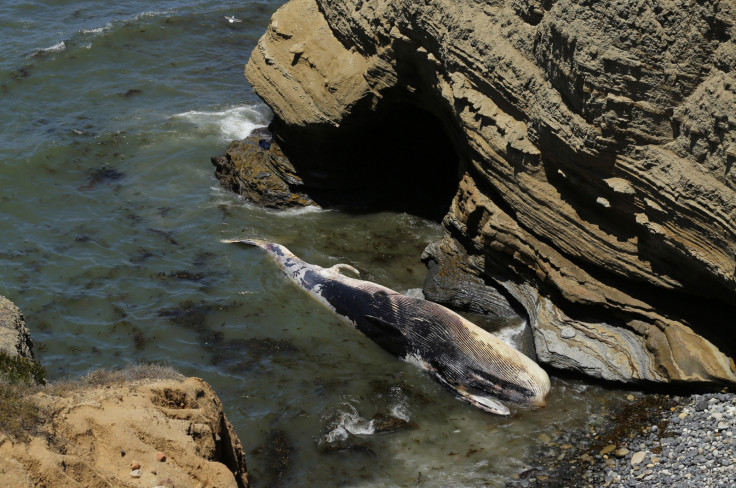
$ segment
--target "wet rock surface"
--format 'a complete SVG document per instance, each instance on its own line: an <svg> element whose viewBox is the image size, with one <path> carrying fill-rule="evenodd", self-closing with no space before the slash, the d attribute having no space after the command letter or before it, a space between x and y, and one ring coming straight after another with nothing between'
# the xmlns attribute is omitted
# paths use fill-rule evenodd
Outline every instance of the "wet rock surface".
<svg viewBox="0 0 736 488"><path fill-rule="evenodd" d="M223 156L213 157L211 161L216 169L216 177L224 188L239 194L253 203L272 208L285 208L311 206L318 206L307 195L299 191L304 184L300 177L296 175L294 168L266 129L257 129L244 140L232 142Z"/></svg>
<svg viewBox="0 0 736 488"><path fill-rule="evenodd" d="M411 2L292 0L276 13L245 68L248 80L273 111L280 142L297 147L309 141L310 151L326 155L320 168L327 176L344 163L329 158L330 142L343 136L347 127L370 128L378 111L398 113L397 107L419 106L437 120L457 161L454 198L442 221L448 236L431 249L428 263L463 262L465 277L440 266L424 293L441 301L485 310L495 300L493 315L519 314L532 325L538 359L555 368L611 380L633 382L736 382L736 327L736 177L734 144L736 140L736 11L732 2L679 0L667 3L639 0L619 2L487 2L438 0ZM376 143L376 138L349 139L356 153ZM484 303L474 302L464 290L490 288L479 295ZM423 174L436 172L442 162L428 159ZM411 180L418 171L396 175Z"/></svg>

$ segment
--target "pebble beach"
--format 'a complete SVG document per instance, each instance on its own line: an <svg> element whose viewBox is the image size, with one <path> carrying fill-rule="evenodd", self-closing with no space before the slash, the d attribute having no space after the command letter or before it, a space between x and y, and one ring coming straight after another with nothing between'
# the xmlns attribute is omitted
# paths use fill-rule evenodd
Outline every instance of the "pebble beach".
<svg viewBox="0 0 736 488"><path fill-rule="evenodd" d="M572 432L551 440L539 454L536 463L515 477L507 486L512 487L678 487L723 488L736 486L736 452L734 448L736 428L736 394L728 392L665 397L661 395L630 396L631 405L613 415L613 426L601 431Z"/></svg>

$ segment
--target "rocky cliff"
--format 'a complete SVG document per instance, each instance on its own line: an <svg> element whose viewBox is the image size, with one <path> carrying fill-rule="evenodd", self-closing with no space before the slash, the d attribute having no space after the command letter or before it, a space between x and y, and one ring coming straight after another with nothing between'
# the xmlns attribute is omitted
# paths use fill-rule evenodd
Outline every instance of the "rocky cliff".
<svg viewBox="0 0 736 488"><path fill-rule="evenodd" d="M467 0L291 0L275 14L244 70L253 88L274 111L273 137L319 205L326 186L368 187L367 193L383 203L429 196L433 202L442 199L446 237L428 248L424 256L430 271L424 293L430 298L461 308L505 317L522 316L532 326L538 359L546 365L612 380L650 382L736 382L736 368L736 76L736 5L732 1L578 0L487 1Z"/></svg>

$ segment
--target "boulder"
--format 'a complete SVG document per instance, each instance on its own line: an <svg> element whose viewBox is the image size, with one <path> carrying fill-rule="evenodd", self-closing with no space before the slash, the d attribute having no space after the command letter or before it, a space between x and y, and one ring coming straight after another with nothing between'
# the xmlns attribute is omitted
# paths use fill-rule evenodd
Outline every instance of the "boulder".
<svg viewBox="0 0 736 488"><path fill-rule="evenodd" d="M35 425L25 425L25 432L7 432L7 426L0 430L0 454L3 460L3 468L0 472L0 486L167 486L210 486L244 488L248 486L246 467L242 445L223 412L222 405L211 387L200 378L152 378L84 384L48 385L27 393L14 403L34 409L36 420ZM159 449L165 449L165 458L157 457ZM131 485L131 477L136 478L137 485Z"/></svg>
<svg viewBox="0 0 736 488"><path fill-rule="evenodd" d="M408 121L375 114L424 113L410 120L415 130L432 134L439 130L455 160L434 149L410 172L398 173L409 189L420 175L445 180L449 166L454 196L445 203L445 238L429 247L424 257L431 270L424 293L430 298L503 317L519 316L531 325L538 359L549 366L620 382L736 383L736 89L736 6L733 2L680 0L665 3L648 0L609 2L561 0L554 1L396 0L292 0L278 10L250 58L244 74L275 115L271 129L294 166L309 169L311 162L300 160L300 148L309 147L311 161L319 159L321 171L340 171L346 161L333 157L330 144L338 139L358 153L375 145L372 128L401 134ZM396 146L417 141L398 137ZM398 169L409 158L391 162Z"/></svg>
<svg viewBox="0 0 736 488"><path fill-rule="evenodd" d="M311 206L316 206L309 196L300 191L303 182L266 129L257 129L243 140L233 141L228 148L225 155L211 158L212 163L216 169L216 176L224 188L239 194L249 201L269 208L285 208Z"/></svg>
<svg viewBox="0 0 736 488"><path fill-rule="evenodd" d="M0 295L0 352L12 357L17 356L30 360L34 360L33 351L33 343L31 339L29 330L25 325L25 321L22 312L10 301L6 298Z"/></svg>

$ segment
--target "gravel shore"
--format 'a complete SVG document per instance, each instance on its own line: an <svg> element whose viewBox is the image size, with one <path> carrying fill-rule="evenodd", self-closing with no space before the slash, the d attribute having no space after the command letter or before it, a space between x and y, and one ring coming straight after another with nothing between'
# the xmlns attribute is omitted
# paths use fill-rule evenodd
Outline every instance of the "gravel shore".
<svg viewBox="0 0 736 488"><path fill-rule="evenodd" d="M591 430L565 434L561 439L555 439L538 457L537 463L508 483L507 487L653 487L667 487L730 488L736 486L736 394L723 392L682 396L644 395L637 398L631 395L631 404L615 415L611 427L601 432Z"/></svg>

